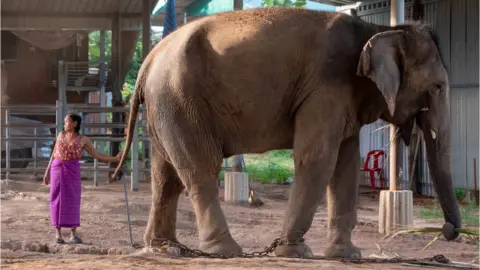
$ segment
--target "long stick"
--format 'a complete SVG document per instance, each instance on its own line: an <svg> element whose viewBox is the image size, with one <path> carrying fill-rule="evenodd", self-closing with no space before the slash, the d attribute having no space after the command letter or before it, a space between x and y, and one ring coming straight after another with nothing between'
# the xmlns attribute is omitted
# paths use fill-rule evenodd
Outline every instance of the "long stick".
<svg viewBox="0 0 480 270"><path fill-rule="evenodd" d="M476 193L477 191L477 186L476 171L476 158L474 158L473 162L474 160L474 189Z"/></svg>
<svg viewBox="0 0 480 270"><path fill-rule="evenodd" d="M479 204L479 196L477 187L477 183L476 168L477 170L476 165L476 159L475 157L473 161L474 163L474 185L475 199L478 206Z"/></svg>
<svg viewBox="0 0 480 270"><path fill-rule="evenodd" d="M422 136L418 135L417 136L417 140L415 148L414 156L412 164L412 168L410 172L409 178L410 184L410 190L413 190L414 185L413 176L415 171L416 165L416 163L418 152L420 141L422 140Z"/></svg>
<svg viewBox="0 0 480 270"><path fill-rule="evenodd" d="M124 179L122 179L123 184L124 188L124 193L126 206L126 210L128 222L128 225L130 240L132 248L134 246L133 241L131 226L130 216L129 214L128 197L127 193L126 180ZM124 178L125 173L123 170L122 174L122 178Z"/></svg>

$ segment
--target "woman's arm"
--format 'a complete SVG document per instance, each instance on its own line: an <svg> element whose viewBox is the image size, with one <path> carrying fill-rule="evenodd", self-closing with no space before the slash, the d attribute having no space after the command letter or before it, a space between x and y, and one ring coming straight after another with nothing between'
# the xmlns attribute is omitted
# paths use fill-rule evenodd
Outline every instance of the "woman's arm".
<svg viewBox="0 0 480 270"><path fill-rule="evenodd" d="M116 157L112 156L107 156L102 154L97 151L92 143L89 138L84 135L83 135L81 139L82 141L83 139L83 144L88 153L94 158L99 160L103 162L119 162L118 155Z"/></svg>
<svg viewBox="0 0 480 270"><path fill-rule="evenodd" d="M46 170L45 175L46 176L48 176L50 172L51 169L51 165L53 161L55 153L57 146L57 144L63 134L63 132L60 132L55 141L55 144L51 154L51 157Z"/></svg>

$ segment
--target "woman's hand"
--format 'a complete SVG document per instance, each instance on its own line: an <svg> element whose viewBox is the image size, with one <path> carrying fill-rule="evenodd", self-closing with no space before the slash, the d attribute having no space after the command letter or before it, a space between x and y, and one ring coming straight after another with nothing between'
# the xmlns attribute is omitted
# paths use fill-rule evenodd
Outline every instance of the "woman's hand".
<svg viewBox="0 0 480 270"><path fill-rule="evenodd" d="M48 173L46 173L43 178L43 182L45 185L49 185L50 181Z"/></svg>
<svg viewBox="0 0 480 270"><path fill-rule="evenodd" d="M119 152L116 156L115 159L116 157L116 162L120 162L123 152Z"/></svg>

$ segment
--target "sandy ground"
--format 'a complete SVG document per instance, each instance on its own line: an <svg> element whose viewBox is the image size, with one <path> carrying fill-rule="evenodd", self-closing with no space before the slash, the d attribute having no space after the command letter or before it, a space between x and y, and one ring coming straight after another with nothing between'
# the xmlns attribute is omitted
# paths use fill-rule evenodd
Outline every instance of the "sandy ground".
<svg viewBox="0 0 480 270"><path fill-rule="evenodd" d="M50 225L48 195L49 188L33 180L17 181L2 181L1 208L1 265L2 269L87 269L201 269L296 269L300 268L359 269L410 269L413 267L400 264L350 264L337 262L295 259L286 259L273 257L249 259L234 259L182 258L130 248L123 189L121 184L102 184L98 187L92 186L92 181L84 181L82 200L80 236L84 240L84 244L76 245L72 244L60 245L53 244L55 234ZM262 250L279 235L289 191L289 185L268 185L254 184L254 188L266 204L258 208L230 205L223 203L223 189L219 193L232 235L247 252ZM428 249L420 254L421 249L434 237L427 235L408 235L397 237L384 246L384 252L389 255L397 254L402 257L413 258L423 258L441 254L451 260L465 262L478 261L478 246L463 239L447 242L441 239L436 242ZM377 231L377 216L378 194L362 195L358 214L359 220L353 235L353 242L362 249L363 257L379 253L376 243L381 246L385 241ZM149 183L142 183L138 192L128 192L134 242L143 245L142 237L147 223L151 195ZM195 216L189 199L182 195L179 201L177 228L178 240L194 249L199 241L195 221ZM315 255L322 255L326 242L326 231L327 221L326 208L323 204L318 210L310 230L305 237ZM428 222L415 218L416 226L441 226L443 222ZM64 230L64 235L68 241L68 231Z"/></svg>

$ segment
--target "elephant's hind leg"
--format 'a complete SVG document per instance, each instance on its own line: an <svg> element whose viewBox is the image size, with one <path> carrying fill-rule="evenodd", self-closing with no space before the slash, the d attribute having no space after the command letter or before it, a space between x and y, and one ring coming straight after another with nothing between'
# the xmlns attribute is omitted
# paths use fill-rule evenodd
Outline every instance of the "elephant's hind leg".
<svg viewBox="0 0 480 270"><path fill-rule="evenodd" d="M151 182L152 186L152 200L147 227L144 237L145 246L155 245L154 238L165 238L169 240L177 242L176 235L176 219L177 207L179 196L184 188L173 166L164 159L157 151L153 151L152 156L152 161L151 174L152 178Z"/></svg>
<svg viewBox="0 0 480 270"><path fill-rule="evenodd" d="M217 194L216 178L220 170L221 159L213 164L207 165L209 160L193 164L195 169L185 169L178 170L180 176L186 185L188 191L188 195L192 202L195 211L200 240L199 249L205 252L212 253L219 253L227 255L233 253L238 254L242 254L242 249L231 236L224 214L220 206Z"/></svg>
<svg viewBox="0 0 480 270"><path fill-rule="evenodd" d="M349 138L342 142L334 174L330 183L327 189L328 207L328 214L329 218L328 225L328 235L331 242L329 247L326 248L325 255L329 257L352 258L360 258L361 254L360 249L354 246L351 241L351 235L357 220L357 212L356 207L358 192L358 174L360 166L359 139L358 135Z"/></svg>
<svg viewBox="0 0 480 270"><path fill-rule="evenodd" d="M165 148L179 177L182 181L188 192L188 196L192 202L195 212L200 241L199 248L205 252L226 254L235 253L241 253L242 249L235 241L230 234L226 220L218 199L217 192L216 180L220 171L223 154L222 150L216 139L209 131L203 128L208 124L202 125L200 121L197 123L188 123L187 117L183 118L181 114L177 114L176 125L162 131L162 139Z"/></svg>

